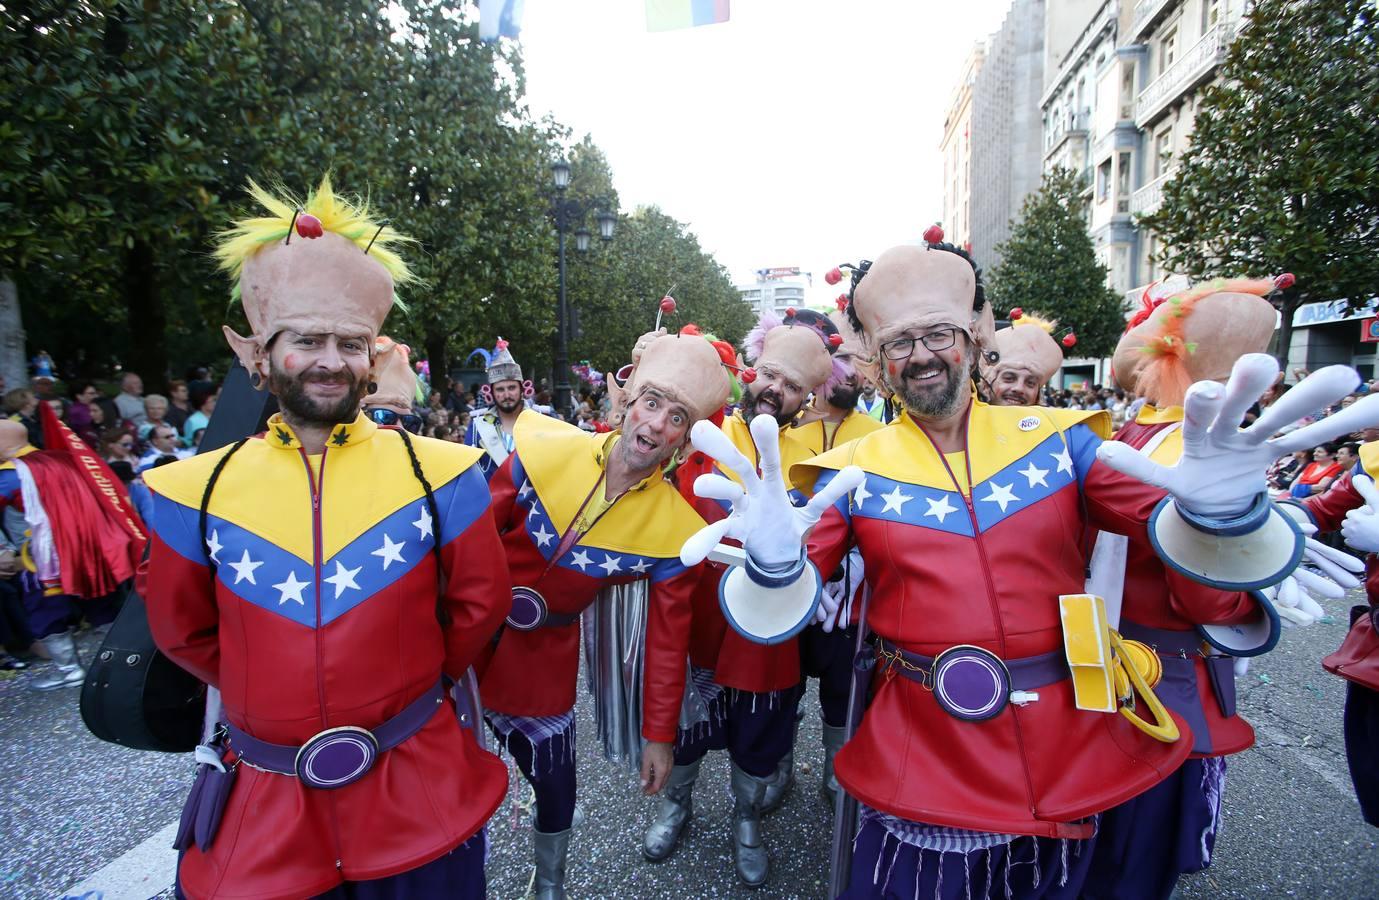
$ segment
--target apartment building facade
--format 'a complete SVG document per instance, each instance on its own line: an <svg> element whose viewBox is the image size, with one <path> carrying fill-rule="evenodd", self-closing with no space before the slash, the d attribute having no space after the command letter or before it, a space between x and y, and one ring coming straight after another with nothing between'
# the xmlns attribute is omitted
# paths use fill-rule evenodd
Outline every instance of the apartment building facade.
<svg viewBox="0 0 1379 900"><path fill-rule="evenodd" d="M972 166L971 143L971 100L976 78L985 59L987 45L983 42L974 45L965 62L945 117L943 138L939 147L943 164L943 226L947 241L970 249L971 231L971 178Z"/></svg>

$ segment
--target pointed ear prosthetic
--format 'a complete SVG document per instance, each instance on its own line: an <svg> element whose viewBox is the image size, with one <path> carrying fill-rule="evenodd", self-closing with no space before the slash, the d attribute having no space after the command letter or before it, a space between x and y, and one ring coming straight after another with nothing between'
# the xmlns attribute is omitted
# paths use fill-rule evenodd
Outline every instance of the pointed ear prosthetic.
<svg viewBox="0 0 1379 900"><path fill-rule="evenodd" d="M261 390L267 382L268 368L268 355L266 349L255 336L242 337L227 325L222 327L224 335L232 351L251 376L256 388ZM253 375L258 375L259 379L253 379Z"/></svg>

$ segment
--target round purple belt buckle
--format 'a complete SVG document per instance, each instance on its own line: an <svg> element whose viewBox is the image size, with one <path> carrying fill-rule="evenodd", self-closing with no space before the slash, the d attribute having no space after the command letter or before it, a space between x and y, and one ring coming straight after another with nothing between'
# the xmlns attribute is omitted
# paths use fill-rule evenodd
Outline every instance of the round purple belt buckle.
<svg viewBox="0 0 1379 900"><path fill-rule="evenodd" d="M1008 669L998 656L982 648L969 645L959 645L946 650L937 656L932 665L933 693L940 707L954 717L968 721L983 721L998 715L1008 704L1011 691L1011 682Z"/></svg>
<svg viewBox="0 0 1379 900"><path fill-rule="evenodd" d="M295 766L297 777L307 786L318 789L336 789L353 783L363 777L373 767L379 752L378 741L370 731L356 726L344 726L320 732L305 743L297 753Z"/></svg>
<svg viewBox="0 0 1379 900"><path fill-rule="evenodd" d="M535 589L519 586L512 589L512 606L505 622L509 627L521 631L531 631L541 627L547 619L548 609L543 597Z"/></svg>

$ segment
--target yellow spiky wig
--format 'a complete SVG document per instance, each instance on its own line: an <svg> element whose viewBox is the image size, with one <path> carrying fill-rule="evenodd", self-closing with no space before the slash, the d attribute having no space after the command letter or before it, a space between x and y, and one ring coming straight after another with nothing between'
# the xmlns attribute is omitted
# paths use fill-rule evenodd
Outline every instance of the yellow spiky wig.
<svg viewBox="0 0 1379 900"><path fill-rule="evenodd" d="M415 275L392 246L415 241L390 227L374 220L366 200L345 198L333 191L329 174L325 174L316 189L308 192L304 200L300 200L280 184L274 184L269 191L250 178L247 192L270 214L238 220L228 229L218 234L214 254L219 266L233 280L232 299L239 301L241 293L241 280L244 262L266 246L288 238L295 217L300 213L316 216L324 230L344 236L379 262L391 276L395 288L415 281ZM407 309L395 293L393 302L400 308Z"/></svg>
<svg viewBox="0 0 1379 900"><path fill-rule="evenodd" d="M1220 293L1236 293L1265 297L1276 289L1272 279L1237 278L1233 279L1216 279L1169 297L1159 303L1149 318L1140 351L1148 358L1135 377L1135 391L1143 396L1154 399L1160 406L1179 405L1194 380L1187 361L1198 352L1198 342L1190 340L1187 335L1187 324L1198 302L1209 296ZM1224 340L1226 336L1216 335Z"/></svg>
<svg viewBox="0 0 1379 900"><path fill-rule="evenodd" d="M1023 312L1019 318L1012 320L1012 325L1035 325L1051 335L1053 334L1058 327L1057 320L1046 319L1039 315L1027 312Z"/></svg>

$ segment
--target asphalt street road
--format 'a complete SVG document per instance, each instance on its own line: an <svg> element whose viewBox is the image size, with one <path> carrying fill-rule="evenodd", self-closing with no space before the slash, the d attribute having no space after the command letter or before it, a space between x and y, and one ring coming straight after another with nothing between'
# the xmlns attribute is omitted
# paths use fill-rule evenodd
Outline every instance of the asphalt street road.
<svg viewBox="0 0 1379 900"><path fill-rule="evenodd" d="M1341 641L1346 616L1338 605L1332 622L1286 633L1280 647L1242 678L1240 709L1257 727L1258 746L1231 760L1223 825L1214 866L1179 885L1184 898L1379 898L1379 832L1361 822L1346 770L1340 724L1344 683L1321 670L1317 661ZM172 873L162 831L176 818L193 769L187 757L135 752L94 740L81 726L74 690L42 694L27 689L34 671L0 681L0 781L4 814L0 819L0 898L60 898L76 886L103 891L106 899L166 896ZM728 842L731 808L726 760L714 753L706 762L695 797L695 815L683 845L670 860L655 866L641 860L639 839L656 803L637 794L633 776L597 758L593 727L580 729L582 821L572 842L567 883L571 897L666 898L738 897L815 898L825 896L831 816L817 796L821 755L812 689L796 753L798 786L781 810L768 817L765 830L772 857L772 879L762 890L750 891L735 883ZM514 770L509 800L490 824L492 850L487 870L491 897L522 897L530 877L527 789Z"/></svg>

